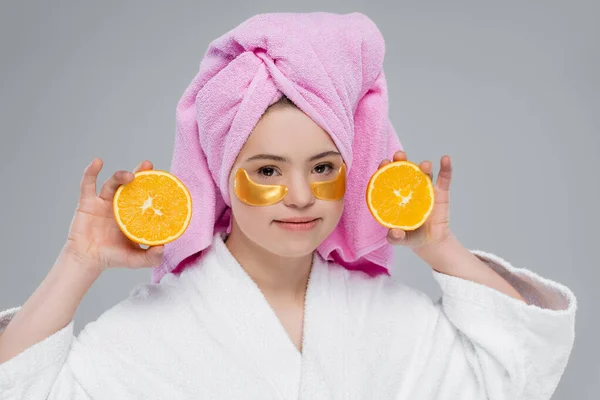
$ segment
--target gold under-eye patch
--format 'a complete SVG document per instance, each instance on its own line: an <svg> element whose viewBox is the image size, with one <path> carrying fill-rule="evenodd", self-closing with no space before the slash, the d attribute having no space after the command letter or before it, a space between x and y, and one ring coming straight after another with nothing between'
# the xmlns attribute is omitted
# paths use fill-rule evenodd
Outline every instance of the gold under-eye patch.
<svg viewBox="0 0 600 400"><path fill-rule="evenodd" d="M281 202L288 192L288 188L284 185L266 185L253 182L243 168L238 168L235 175L234 184L234 189L235 193L240 200L247 204L255 206L266 206ZM344 195L346 187L346 172L345 165L343 162L337 176L332 180L321 182L314 182L310 184L311 190L314 196L319 199L333 201L340 200Z"/></svg>
<svg viewBox="0 0 600 400"><path fill-rule="evenodd" d="M333 201L340 200L344 195L346 187L346 172L345 165L346 164L342 163L339 170L338 175L333 179L328 181L318 182L313 182L310 184L312 193L315 197L319 199Z"/></svg>
<svg viewBox="0 0 600 400"><path fill-rule="evenodd" d="M280 185L268 185L258 184L252 181L244 168L238 168L235 175L234 186L234 190L238 198L245 203L254 206L264 206L274 204L282 200L286 195L288 190L286 186Z"/></svg>

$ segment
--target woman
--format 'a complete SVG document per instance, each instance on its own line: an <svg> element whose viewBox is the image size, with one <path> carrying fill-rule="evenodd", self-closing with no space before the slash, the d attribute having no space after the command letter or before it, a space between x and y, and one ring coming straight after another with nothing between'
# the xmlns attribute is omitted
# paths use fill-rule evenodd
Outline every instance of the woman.
<svg viewBox="0 0 600 400"><path fill-rule="evenodd" d="M387 231L368 214L363 195L369 176L390 160L407 159L387 116L387 94L383 70L383 40L374 24L362 14L309 13L257 15L211 43L197 74L178 104L176 141L172 170L189 188L194 199L193 220L185 234L173 243L144 250L125 239L112 218L111 203L117 187L134 179L130 171L117 171L96 193L96 179L103 163L95 159L84 171L79 204L65 246L45 280L22 306L0 313L0 385L2 398L61 399L190 398L227 399L549 399L559 381L572 348L576 299L569 289L489 253L466 250L449 229L450 158L443 156L436 186L436 205L426 224L414 232ZM153 283L138 286L130 296L73 336L73 315L80 300L103 270L115 267L153 267ZM406 245L430 265L444 295L434 304L427 296L392 279L387 272L393 266L392 245ZM315 181L345 188L341 198L333 191L322 199L312 189ZM286 187L285 195L274 198L256 190L256 184ZM430 175L433 165L425 160L420 167ZM135 170L152 169L152 164L145 160ZM250 187L251 200L239 189Z"/></svg>

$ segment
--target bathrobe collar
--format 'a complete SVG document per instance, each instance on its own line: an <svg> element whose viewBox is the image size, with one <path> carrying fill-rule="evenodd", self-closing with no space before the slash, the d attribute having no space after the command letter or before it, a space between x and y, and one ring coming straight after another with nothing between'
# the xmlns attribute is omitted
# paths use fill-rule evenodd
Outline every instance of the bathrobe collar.
<svg viewBox="0 0 600 400"><path fill-rule="evenodd" d="M257 379L262 379L271 387L276 398L285 399L298 399L302 387L310 388L311 393L320 393L314 389L331 387L331 382L342 382L344 370L345 310L342 304L344 293L334 287L335 282L331 279L329 268L344 268L325 260L315 251L305 301L302 354L294 345L274 311L256 284L229 251L224 242L225 233L217 233L198 265L187 272L195 275L188 280L198 289L203 304L193 305L207 309L210 321L203 321L207 328L237 362L247 368L250 375L254 374Z"/></svg>

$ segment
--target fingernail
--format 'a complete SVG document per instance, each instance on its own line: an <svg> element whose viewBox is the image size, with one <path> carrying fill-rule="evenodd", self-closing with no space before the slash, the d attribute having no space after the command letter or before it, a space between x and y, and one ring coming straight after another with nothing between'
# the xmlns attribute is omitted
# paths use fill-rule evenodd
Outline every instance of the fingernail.
<svg viewBox="0 0 600 400"><path fill-rule="evenodd" d="M399 230L393 229L392 232L392 236L395 238L400 238L401 236L401 232Z"/></svg>

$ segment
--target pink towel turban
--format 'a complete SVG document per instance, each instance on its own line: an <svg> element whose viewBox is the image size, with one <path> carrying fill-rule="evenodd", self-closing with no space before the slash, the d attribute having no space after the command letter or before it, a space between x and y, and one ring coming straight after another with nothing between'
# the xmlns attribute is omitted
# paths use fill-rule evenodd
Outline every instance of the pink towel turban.
<svg viewBox="0 0 600 400"><path fill-rule="evenodd" d="M388 98L383 66L385 48L384 39L375 24L361 13L339 14L316 12L312 13L276 13L256 15L210 43L196 75L179 101L176 112L176 135L171 170L191 191L193 203L193 216L187 231L178 239L166 245L163 263L153 270L152 281L157 284L166 273L178 273L195 259L210 245L215 232L229 232L231 228L231 214L228 181L232 166L239 152L265 110L284 94L330 135L347 166L347 186L343 213L339 224L317 249L323 258L334 261L349 269L359 269L371 275L387 273L393 261L393 249L386 239L388 229L377 223L368 210L365 199L366 185L382 159L391 159L394 152L403 148L388 118Z"/></svg>

